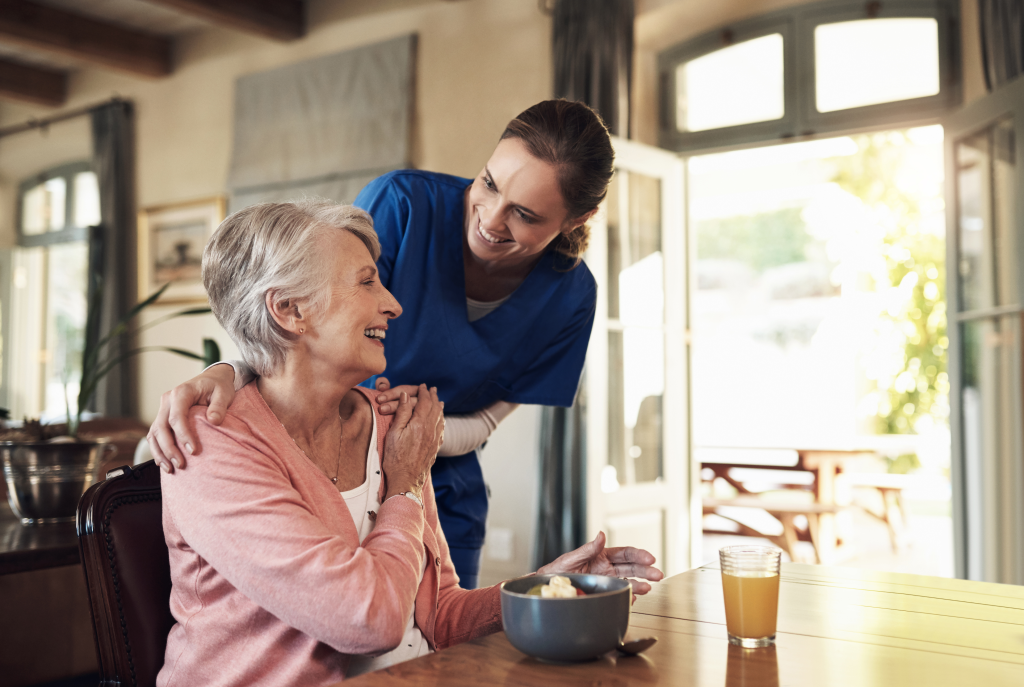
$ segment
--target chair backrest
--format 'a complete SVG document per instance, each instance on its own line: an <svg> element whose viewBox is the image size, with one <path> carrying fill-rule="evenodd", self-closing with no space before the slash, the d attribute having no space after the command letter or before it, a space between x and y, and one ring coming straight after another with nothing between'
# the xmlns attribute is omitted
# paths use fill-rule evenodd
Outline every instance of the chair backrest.
<svg viewBox="0 0 1024 687"><path fill-rule="evenodd" d="M133 468L126 465L111 471L108 478L87 490L79 504L76 521L82 562L89 595L100 667L101 686L124 686L152 687L163 664L167 635L174 622L169 607L171 582L168 553L163 535L160 469L150 461Z"/></svg>

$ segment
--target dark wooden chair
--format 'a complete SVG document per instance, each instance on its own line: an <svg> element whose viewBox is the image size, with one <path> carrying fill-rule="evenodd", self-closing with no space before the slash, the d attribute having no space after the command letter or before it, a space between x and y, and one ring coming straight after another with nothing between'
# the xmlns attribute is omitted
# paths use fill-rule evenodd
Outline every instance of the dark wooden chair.
<svg viewBox="0 0 1024 687"><path fill-rule="evenodd" d="M134 468L125 465L111 471L106 479L87 490L79 504L76 521L81 557L89 595L98 656L101 687L152 687L163 662L167 635L174 621L169 609L171 581L167 550L162 529L160 469L150 460Z"/></svg>

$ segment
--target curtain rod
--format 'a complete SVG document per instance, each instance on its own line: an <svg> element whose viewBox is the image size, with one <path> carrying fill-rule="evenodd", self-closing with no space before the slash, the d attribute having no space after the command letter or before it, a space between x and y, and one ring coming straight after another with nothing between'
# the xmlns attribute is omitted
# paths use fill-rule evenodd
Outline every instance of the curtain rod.
<svg viewBox="0 0 1024 687"><path fill-rule="evenodd" d="M79 108L40 119L33 118L21 124L0 128L0 138L37 129L46 130L50 125L81 116L87 115L100 108L111 104L128 102L124 99L116 96L100 103Z"/></svg>

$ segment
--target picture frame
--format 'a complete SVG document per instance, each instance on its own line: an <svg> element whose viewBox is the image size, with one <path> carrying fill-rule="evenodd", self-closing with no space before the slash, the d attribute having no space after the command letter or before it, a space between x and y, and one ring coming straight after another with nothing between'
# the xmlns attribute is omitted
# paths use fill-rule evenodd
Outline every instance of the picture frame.
<svg viewBox="0 0 1024 687"><path fill-rule="evenodd" d="M162 304L199 303L208 301L201 279L201 260L206 244L214 231L224 219L226 210L226 197L220 196L148 207L138 211L138 279L139 301L143 300L166 283L172 284L158 302Z"/></svg>

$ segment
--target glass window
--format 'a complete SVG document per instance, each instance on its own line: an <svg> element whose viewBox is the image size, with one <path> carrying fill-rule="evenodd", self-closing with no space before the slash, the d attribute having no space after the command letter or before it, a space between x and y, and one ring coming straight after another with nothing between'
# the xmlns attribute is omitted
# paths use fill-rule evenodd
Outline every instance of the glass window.
<svg viewBox="0 0 1024 687"><path fill-rule="evenodd" d="M98 184L96 174L91 171L77 173L74 177L74 203L73 222L75 227L86 227L95 226L100 223L100 208Z"/></svg>
<svg viewBox="0 0 1024 687"><path fill-rule="evenodd" d="M974 135L958 140L955 150L958 211L959 275L961 310L968 311L1018 302L1017 270L1013 268L1016 256L1014 179L1015 174L1013 121L1009 117Z"/></svg>
<svg viewBox="0 0 1024 687"><path fill-rule="evenodd" d="M87 310L87 269L88 247L86 241L75 241L47 247L46 284L47 299L46 326L45 379L44 414L59 418L65 413L65 383L67 400L72 412L76 411L80 379L85 325Z"/></svg>
<svg viewBox="0 0 1024 687"><path fill-rule="evenodd" d="M1013 472L1008 467L1019 461L1024 444L1021 428L1022 403L1020 381L1022 373L1021 324L1019 314L967 322L961 324L962 346L962 385L961 389L962 443L964 466L964 488L968 496L966 521L973 530L968 537L968 566L975 575L992 566L986 573L994 578L998 559L1008 560L999 551L1014 550L1014 525L995 515L996 502L1005 496L999 478ZM983 543L985 536L999 543L991 549L996 559L985 556Z"/></svg>
<svg viewBox="0 0 1024 687"><path fill-rule="evenodd" d="M9 310L10 331L18 332L17 341L9 338L3 347L9 378L4 390L8 403L17 416L41 417L45 420L63 418L68 404L75 412L80 381L87 303L89 242L83 229L100 224L98 179L87 162L69 164L50 170L22 185L18 203L21 208L19 246L15 260L23 262L13 270L10 300L2 305Z"/></svg>
<svg viewBox="0 0 1024 687"><path fill-rule="evenodd" d="M665 383L664 312L664 272L661 248L661 183L659 179L635 173L618 171L610 189L608 206L609 362L609 466L614 470L608 474L618 485L654 481L662 476L662 399Z"/></svg>
<svg viewBox="0 0 1024 687"><path fill-rule="evenodd" d="M864 106L936 95L940 92L938 21L933 18L893 18L852 21L818 25L814 30L816 106L819 112L828 112Z"/></svg>
<svg viewBox="0 0 1024 687"><path fill-rule="evenodd" d="M62 177L56 177L48 180L30 189L24 193L22 200L22 232L26 235L38 235L50 231L59 231L65 227L66 192L67 188L66 180Z"/></svg>
<svg viewBox="0 0 1024 687"><path fill-rule="evenodd" d="M938 119L961 103L961 76L956 60L956 18L959 13L959 0L932 0L910 3L866 3L853 0L820 0L722 26L658 54L658 76L661 92L659 134L659 147L680 152L697 152L848 131L852 128L905 128L927 119Z"/></svg>
<svg viewBox="0 0 1024 687"><path fill-rule="evenodd" d="M777 33L747 41L716 51L679 65L676 69L677 116L676 121L679 131L693 132L737 125L781 119L785 114L784 91L784 44L782 35Z"/></svg>

